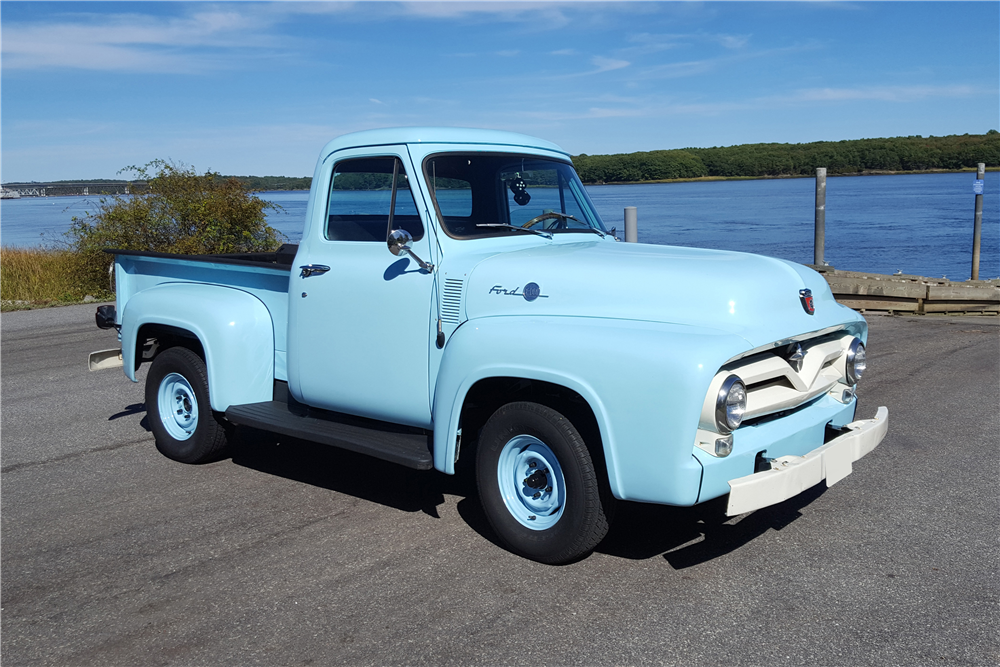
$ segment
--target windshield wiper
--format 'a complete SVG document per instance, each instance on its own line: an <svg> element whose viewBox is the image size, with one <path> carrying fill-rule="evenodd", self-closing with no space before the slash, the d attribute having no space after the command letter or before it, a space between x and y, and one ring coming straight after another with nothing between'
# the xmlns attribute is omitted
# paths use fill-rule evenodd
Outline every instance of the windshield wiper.
<svg viewBox="0 0 1000 667"><path fill-rule="evenodd" d="M549 219L553 219L562 221L561 229L569 230L566 221L571 220L580 223L585 224L573 215L551 211L535 217L526 222L522 227L528 229L539 222ZM607 235L600 230L587 224L582 230L589 231L599 234L603 239ZM576 228L571 231L577 231Z"/></svg>
<svg viewBox="0 0 1000 667"><path fill-rule="evenodd" d="M600 230L594 227L589 227L589 226L585 228L581 231L588 231L593 232L601 236L601 238L605 238L606 234Z"/></svg>
<svg viewBox="0 0 1000 667"><path fill-rule="evenodd" d="M552 239L552 235L545 231L528 228L502 223L480 223L475 225L478 227L491 227L506 228L518 231L526 232L542 236L549 239Z"/></svg>

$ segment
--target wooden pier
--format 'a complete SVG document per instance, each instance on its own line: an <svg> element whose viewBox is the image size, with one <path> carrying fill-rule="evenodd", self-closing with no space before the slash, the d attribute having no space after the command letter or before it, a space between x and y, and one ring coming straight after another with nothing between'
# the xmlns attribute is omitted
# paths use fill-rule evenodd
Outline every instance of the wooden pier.
<svg viewBox="0 0 1000 667"><path fill-rule="evenodd" d="M910 275L886 275L837 270L829 266L810 266L824 276L838 302L856 310L925 315L936 314L969 314L1000 315L1000 280L954 281Z"/></svg>

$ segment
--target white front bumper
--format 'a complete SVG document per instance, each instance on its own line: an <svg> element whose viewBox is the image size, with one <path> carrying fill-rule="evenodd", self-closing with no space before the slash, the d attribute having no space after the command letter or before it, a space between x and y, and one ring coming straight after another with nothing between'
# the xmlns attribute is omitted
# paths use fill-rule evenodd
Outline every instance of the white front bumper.
<svg viewBox="0 0 1000 667"><path fill-rule="evenodd" d="M832 486L852 472L852 463L874 449L882 440L886 434L888 426L888 411L886 407L879 407L873 419L854 421L846 426L851 432L838 437L803 456L786 456L771 460L772 469L728 481L731 488L726 515L733 516L765 507L784 501L825 480L828 486Z"/></svg>

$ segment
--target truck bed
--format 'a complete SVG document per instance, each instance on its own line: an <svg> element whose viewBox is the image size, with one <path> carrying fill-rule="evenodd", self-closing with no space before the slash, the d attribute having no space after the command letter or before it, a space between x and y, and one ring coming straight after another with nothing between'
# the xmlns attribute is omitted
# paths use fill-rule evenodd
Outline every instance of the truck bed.
<svg viewBox="0 0 1000 667"><path fill-rule="evenodd" d="M109 249L104 252L117 256L141 257L191 261L208 263L238 265L243 266L257 266L266 268L291 267L298 248L298 244L283 244L279 249L273 252L218 254L195 255L185 254L172 254L149 251L141 251L117 249Z"/></svg>
<svg viewBox="0 0 1000 667"><path fill-rule="evenodd" d="M127 302L134 294L163 283L192 283L211 284L240 290L256 296L269 311L273 324L276 356L275 373L278 379L285 379L284 353L286 349L288 294L288 284L297 245L285 244L275 252L207 255L183 255L144 251L122 250L107 250L116 256L115 283L119 318Z"/></svg>

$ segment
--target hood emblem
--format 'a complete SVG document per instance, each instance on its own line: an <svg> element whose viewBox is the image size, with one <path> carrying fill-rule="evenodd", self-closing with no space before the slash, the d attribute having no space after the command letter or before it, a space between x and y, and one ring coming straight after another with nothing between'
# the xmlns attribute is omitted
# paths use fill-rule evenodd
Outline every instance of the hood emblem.
<svg viewBox="0 0 1000 667"><path fill-rule="evenodd" d="M805 311L808 315L813 315L815 311L813 296L810 289L803 289L799 291L800 300Z"/></svg>
<svg viewBox="0 0 1000 667"><path fill-rule="evenodd" d="M800 372L802 369L803 362L805 355L800 344L796 344L794 350L793 349L787 358L788 362L796 372Z"/></svg>
<svg viewBox="0 0 1000 667"><path fill-rule="evenodd" d="M512 289L507 289L500 285L494 285L489 291L490 294L506 296L518 296L523 297L526 301L531 302L539 298L548 298L548 296L541 293L540 287L537 283L531 282L524 285L523 289L516 287Z"/></svg>

